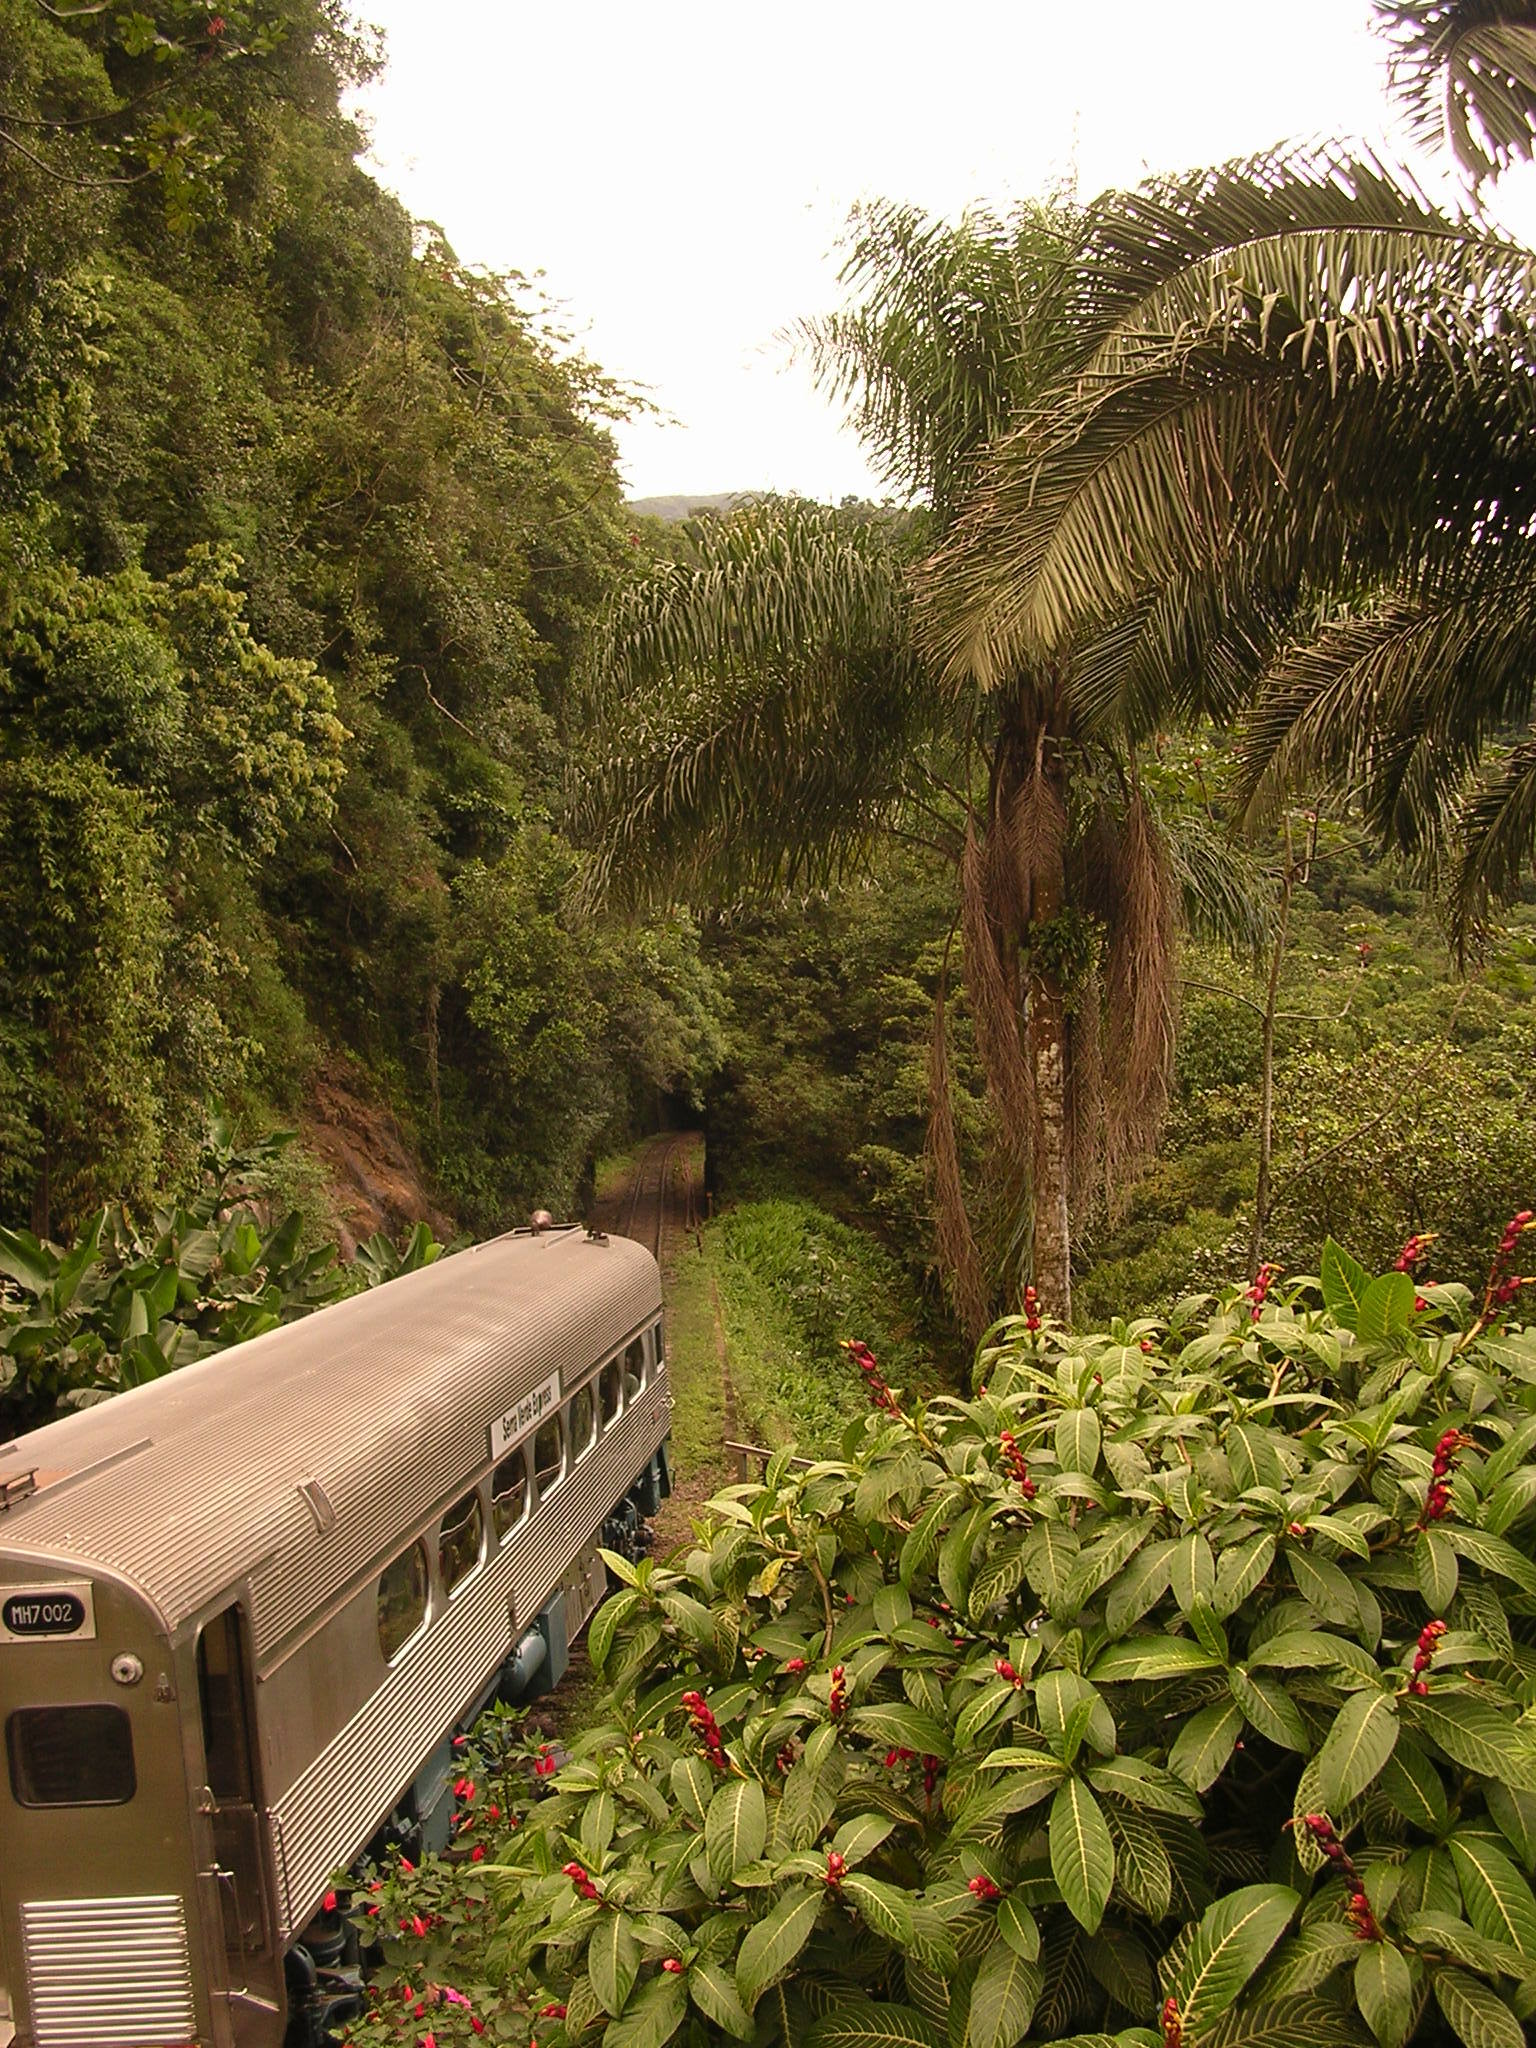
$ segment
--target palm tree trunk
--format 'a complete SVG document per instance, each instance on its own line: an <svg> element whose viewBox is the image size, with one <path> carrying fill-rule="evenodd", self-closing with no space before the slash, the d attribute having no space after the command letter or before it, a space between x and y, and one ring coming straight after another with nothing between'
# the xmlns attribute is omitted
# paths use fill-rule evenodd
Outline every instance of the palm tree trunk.
<svg viewBox="0 0 1536 2048"><path fill-rule="evenodd" d="M1032 1169L1032 1250L1033 1280L1044 1307L1065 1322L1071 1315L1069 1184L1069 1152L1066 1119L1067 1040L1065 995L1056 976L1036 971L1030 977L1026 1041L1033 1079L1035 1114Z"/></svg>

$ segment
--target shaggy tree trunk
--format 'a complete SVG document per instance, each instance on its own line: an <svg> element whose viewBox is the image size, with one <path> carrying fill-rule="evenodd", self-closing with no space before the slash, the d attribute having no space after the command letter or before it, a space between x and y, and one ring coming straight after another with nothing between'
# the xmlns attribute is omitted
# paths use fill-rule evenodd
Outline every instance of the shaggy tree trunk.
<svg viewBox="0 0 1536 2048"><path fill-rule="evenodd" d="M1065 1322L1071 1315L1069 1191L1070 1163L1066 1117L1067 1073L1066 1004L1058 979L1039 972L1031 974L1027 1028L1028 1052L1034 1084L1035 1121L1032 1164L1033 1278L1044 1307Z"/></svg>

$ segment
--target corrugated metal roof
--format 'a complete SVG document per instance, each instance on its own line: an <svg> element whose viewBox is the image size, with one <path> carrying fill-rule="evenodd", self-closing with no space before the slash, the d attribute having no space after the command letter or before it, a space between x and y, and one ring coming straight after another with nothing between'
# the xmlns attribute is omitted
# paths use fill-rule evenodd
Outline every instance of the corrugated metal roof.
<svg viewBox="0 0 1536 2048"><path fill-rule="evenodd" d="M393 1537L424 1518L486 1459L488 1424L554 1372L576 1373L613 1349L660 1311L659 1273L648 1251L624 1238L594 1241L574 1231L493 1240L0 1446L0 1479L36 1467L42 1490L0 1515L0 1560L11 1548L119 1572L145 1590L174 1628L248 1574L252 1579L252 1625L258 1662L268 1663L285 1640L355 1578ZM335 1510L335 1525L324 1535L299 1487L317 1480Z"/></svg>

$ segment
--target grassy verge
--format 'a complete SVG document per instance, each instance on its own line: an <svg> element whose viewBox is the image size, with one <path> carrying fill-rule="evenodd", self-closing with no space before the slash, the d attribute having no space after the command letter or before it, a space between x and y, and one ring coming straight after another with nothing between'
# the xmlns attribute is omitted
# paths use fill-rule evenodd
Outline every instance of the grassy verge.
<svg viewBox="0 0 1536 2048"><path fill-rule="evenodd" d="M703 1233L703 1251L690 1250L673 1278L672 1340L678 1407L674 1420L675 1441L694 1441L701 1461L724 1434L720 1350L723 1340L737 1435L772 1444L794 1441L810 1455L833 1452L846 1425L868 1411L863 1387L841 1347L842 1338L858 1335L872 1346L890 1383L911 1390L927 1388L935 1378L914 1333L919 1318L901 1267L878 1243L803 1200L749 1202L716 1219Z"/></svg>

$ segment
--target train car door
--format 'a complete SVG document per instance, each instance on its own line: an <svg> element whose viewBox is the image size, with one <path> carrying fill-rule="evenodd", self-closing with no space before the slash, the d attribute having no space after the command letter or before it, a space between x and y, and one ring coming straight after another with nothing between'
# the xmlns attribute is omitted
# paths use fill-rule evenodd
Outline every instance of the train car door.
<svg viewBox="0 0 1536 2048"><path fill-rule="evenodd" d="M199 1631L195 1656L205 1775L196 1803L202 1818L204 1857L202 1873L224 1950L224 1988L233 2039L238 2044L270 2043L284 2008L282 1967L263 1841L262 1808L257 1769L250 1663L244 1611L237 1602L214 1616Z"/></svg>

